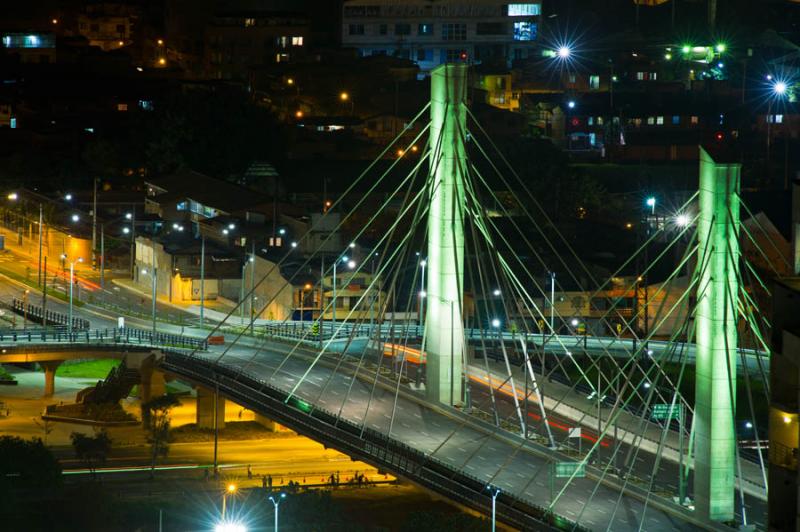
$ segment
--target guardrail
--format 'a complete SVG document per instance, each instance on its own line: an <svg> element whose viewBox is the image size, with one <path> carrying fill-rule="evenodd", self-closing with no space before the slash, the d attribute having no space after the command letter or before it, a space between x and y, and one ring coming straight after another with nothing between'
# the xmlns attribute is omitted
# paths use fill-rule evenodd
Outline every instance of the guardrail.
<svg viewBox="0 0 800 532"><path fill-rule="evenodd" d="M420 451L375 430L355 424L321 408L313 407L296 397L289 399L286 392L267 384L259 377L221 363L213 363L196 357L167 351L162 367L209 387L217 387L228 397L249 409L266 414L283 424L318 441L328 444L344 453L390 471L397 475L406 477L459 503L487 514L491 507L491 498L485 482L460 471ZM497 512L500 520L520 529L587 530L576 523L555 515L547 509L508 493L501 492L497 498Z"/></svg>
<svg viewBox="0 0 800 532"><path fill-rule="evenodd" d="M69 323L69 316L61 313L50 310L46 310L41 307L27 303L16 297L12 299L11 309L17 314L25 317L33 322L42 324L46 326L48 325L63 326L67 327ZM90 322L85 319L73 317L72 322L72 326L73 330L86 330L90 328Z"/></svg>
<svg viewBox="0 0 800 532"><path fill-rule="evenodd" d="M147 346L156 348L173 347L191 349L206 350L208 346L206 338L196 338L173 334L130 328L98 329L68 332L62 328L56 329L21 330L0 330L0 343L53 344L69 345L74 344L105 346L120 344L131 344Z"/></svg>

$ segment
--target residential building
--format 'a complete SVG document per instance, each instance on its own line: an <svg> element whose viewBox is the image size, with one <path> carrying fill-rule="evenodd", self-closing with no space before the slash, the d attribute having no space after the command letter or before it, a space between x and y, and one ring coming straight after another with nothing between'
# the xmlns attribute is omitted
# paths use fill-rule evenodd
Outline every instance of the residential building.
<svg viewBox="0 0 800 532"><path fill-rule="evenodd" d="M515 60L525 59L533 55L541 18L541 1L511 3L495 0L443 0L435 3L425 0L349 0L344 2L342 22L342 42L345 47L355 48L361 56L376 55L391 55L415 61L422 71L428 71L445 62L467 62L475 64L487 62L510 65Z"/></svg>
<svg viewBox="0 0 800 532"><path fill-rule="evenodd" d="M206 27L205 38L204 66L207 77L214 79L249 81L254 70L270 65L293 62L303 57L309 45L310 23L307 17L301 14L281 11L237 11L233 12L219 12L213 16Z"/></svg>
<svg viewBox="0 0 800 532"><path fill-rule="evenodd" d="M54 33L50 32L4 32L0 34L0 41L4 54L18 59L20 63L55 63L56 59L56 37Z"/></svg>
<svg viewBox="0 0 800 532"><path fill-rule="evenodd" d="M95 46L107 51L119 49L129 45L133 42L134 27L139 17L138 9L127 4L108 2L87 5L78 18L78 33L86 38L91 46Z"/></svg>

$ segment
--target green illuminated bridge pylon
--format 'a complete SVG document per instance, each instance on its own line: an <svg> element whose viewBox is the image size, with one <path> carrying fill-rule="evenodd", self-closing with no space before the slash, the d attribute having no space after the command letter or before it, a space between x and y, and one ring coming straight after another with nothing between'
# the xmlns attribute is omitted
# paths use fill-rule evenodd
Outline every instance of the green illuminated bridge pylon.
<svg viewBox="0 0 800 532"><path fill-rule="evenodd" d="M740 164L716 163L702 147L700 153L698 238L699 254L697 269L696 345L695 458L695 500L697 510L701 516L713 521L731 521L734 517L736 446L735 420L737 327L737 310L739 259Z"/></svg>
<svg viewBox="0 0 800 532"><path fill-rule="evenodd" d="M463 298L465 182L466 154L463 134L466 130L466 118L467 64L445 64L434 70L431 77L431 114L430 141L432 150L428 183L430 206L428 214L428 254L427 309L425 325L425 348L427 352L426 384L429 399L451 405L462 404L464 344L462 310Z"/></svg>

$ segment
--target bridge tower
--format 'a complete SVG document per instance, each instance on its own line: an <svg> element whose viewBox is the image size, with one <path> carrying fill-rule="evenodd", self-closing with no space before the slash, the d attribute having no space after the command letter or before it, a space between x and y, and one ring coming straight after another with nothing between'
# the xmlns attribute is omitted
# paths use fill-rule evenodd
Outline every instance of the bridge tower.
<svg viewBox="0 0 800 532"><path fill-rule="evenodd" d="M427 183L430 206L428 217L428 251L427 262L428 274L426 290L425 349L427 354L426 377L427 392L430 399L450 405L462 404L462 377L464 349L464 338L462 312L463 300L465 173L467 166L464 138L466 134L466 103L468 66L464 64L444 64L433 70L431 76L431 125L429 134L431 151L430 166Z"/></svg>
<svg viewBox="0 0 800 532"><path fill-rule="evenodd" d="M699 245L696 319L695 447L695 506L701 516L713 521L728 521L734 518L736 447L735 421L737 326L738 279L739 275L740 164L716 162L701 146L700 151L698 241Z"/></svg>

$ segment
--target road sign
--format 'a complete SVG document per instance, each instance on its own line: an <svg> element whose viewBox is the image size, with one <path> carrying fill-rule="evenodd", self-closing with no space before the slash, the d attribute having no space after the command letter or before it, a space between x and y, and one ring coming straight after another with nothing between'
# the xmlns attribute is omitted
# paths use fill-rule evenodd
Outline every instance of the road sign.
<svg viewBox="0 0 800 532"><path fill-rule="evenodd" d="M555 478L568 478L572 477L581 478L585 478L585 464L578 462L557 462L555 465L554 474Z"/></svg>
<svg viewBox="0 0 800 532"><path fill-rule="evenodd" d="M680 405L666 404L654 404L652 410L650 419L657 420L680 419Z"/></svg>

